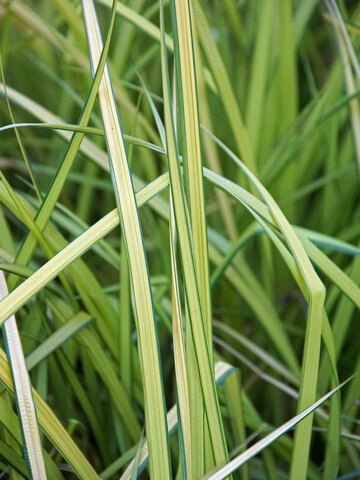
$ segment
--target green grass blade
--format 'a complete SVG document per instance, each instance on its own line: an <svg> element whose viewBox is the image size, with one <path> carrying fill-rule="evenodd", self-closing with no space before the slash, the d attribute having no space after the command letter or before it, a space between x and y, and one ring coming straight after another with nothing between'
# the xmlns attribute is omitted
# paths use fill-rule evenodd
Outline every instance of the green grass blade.
<svg viewBox="0 0 360 480"><path fill-rule="evenodd" d="M195 0L193 4L194 15L197 23L201 44L218 88L218 91L224 106L239 152L245 163L253 172L257 171L254 155L248 132L246 128L235 97L225 66L218 50L203 10L198 0Z"/></svg>
<svg viewBox="0 0 360 480"><path fill-rule="evenodd" d="M2 424L6 431L11 433L11 435L14 440L18 445L22 445L22 436L18 417L14 411L9 403L5 399L3 395L0 399L0 419ZM64 478L60 471L57 467L54 461L46 451L47 450L43 449L43 454L45 462L46 467L46 471L48 478L52 478L55 480L63 480ZM24 465L25 469L27 468L24 460ZM25 478L27 475L25 472Z"/></svg>
<svg viewBox="0 0 360 480"><path fill-rule="evenodd" d="M8 462L11 467L15 468L16 471L24 477L20 478L26 478L28 474L28 469L25 460L17 453L5 442L2 440L0 440L0 454L1 458Z"/></svg>
<svg viewBox="0 0 360 480"><path fill-rule="evenodd" d="M263 7L260 18L256 40L253 65L251 76L249 93L247 102L246 115L246 122L254 151L255 152L259 151L258 142L261 141L260 134L262 128L263 116L263 107L266 90L266 85L268 78L271 57L272 33L272 27L274 20L274 2L268 1Z"/></svg>
<svg viewBox="0 0 360 480"><path fill-rule="evenodd" d="M172 1L171 4L175 19L173 27L175 32L177 54L175 58L179 80L179 94L182 105L178 107L183 110L183 123L178 125L178 131L182 131L184 137L182 153L186 177L185 181L188 186L188 198L190 219L193 238L196 272L198 278L200 298L209 342L211 337L211 311L209 285L208 279L209 275L208 268L206 227L204 199L202 171L202 161L200 147L200 137L198 111L198 102L196 84L195 64L193 50L192 31L190 13L190 3L186 0L181 0L176 2Z"/></svg>
<svg viewBox="0 0 360 480"><path fill-rule="evenodd" d="M347 380L314 403L294 417L276 429L254 445L248 448L245 452L234 459L216 473L207 475L204 479L209 480L221 480L225 478L243 464L248 461L288 431L293 428L303 420L345 385L350 380Z"/></svg>
<svg viewBox="0 0 360 480"><path fill-rule="evenodd" d="M76 132L72 138L62 163L57 174L56 178L52 184L50 189L41 206L36 218L37 227L42 231L45 227L48 221L66 179L84 136L82 132ZM114 8L107 39L97 71L86 103L79 121L80 125L87 125L93 108L105 64L110 42L112 30L115 18L115 8ZM31 257L36 245L36 240L31 232L24 242L21 249L17 255L17 261L23 264L27 264ZM15 286L11 280L10 285L12 289Z"/></svg>
<svg viewBox="0 0 360 480"><path fill-rule="evenodd" d="M360 63L356 55L360 42L360 7L353 1L275 0L225 0L221 2L201 0L36 0L0 0L0 105L0 269L5 273L10 293L0 300L0 328L14 313L33 388L52 410L37 417L47 478L119 478L126 471L126 478L175 476L177 480L197 479L213 474L299 412L304 410L360 368L356 331L360 305L360 228L358 202ZM360 450L357 446L360 383L356 378L295 426L240 467L232 476L244 480L334 480L360 469ZM0 471L13 480L29 477L21 452L23 441L16 406L0 351ZM214 361L221 358L232 363L242 371L219 389ZM176 404L177 432L166 421L166 411ZM139 439L143 430L151 448L142 459ZM65 430L52 420L54 412ZM149 401L156 415L148 415Z"/></svg>
<svg viewBox="0 0 360 480"><path fill-rule="evenodd" d="M78 132L86 134L92 134L102 136L104 136L104 130L100 128L91 127L83 125L76 125L57 123L15 123L7 125L0 127L0 132L5 131L10 129L26 127L39 128L58 130L73 132ZM124 141L132 145L141 146L145 148L148 148L156 152L166 154L162 148L155 145L142 139L132 136L133 135L124 134Z"/></svg>
<svg viewBox="0 0 360 480"><path fill-rule="evenodd" d="M179 273L177 268L176 255L176 229L171 199L170 196L170 204L171 208L170 217L170 244L172 275L172 321L175 367L177 386L177 392L181 422L182 436L184 445L185 457L185 476L187 471L192 465L192 456L193 452L191 436L191 416L189 390L188 375L186 365L186 354L184 334L184 323L181 306L179 280Z"/></svg>
<svg viewBox="0 0 360 480"><path fill-rule="evenodd" d="M55 350L65 343L79 331L83 328L90 322L90 318L75 317L65 325L60 328L26 357L26 365L29 371L36 366Z"/></svg>

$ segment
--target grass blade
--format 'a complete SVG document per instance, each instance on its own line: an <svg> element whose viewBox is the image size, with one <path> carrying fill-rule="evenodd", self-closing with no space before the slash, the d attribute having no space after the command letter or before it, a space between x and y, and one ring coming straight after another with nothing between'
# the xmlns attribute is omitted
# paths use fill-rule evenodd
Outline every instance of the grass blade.
<svg viewBox="0 0 360 480"><path fill-rule="evenodd" d="M321 398L310 406L288 421L261 440L249 448L245 452L234 459L224 467L214 474L207 475L204 479L209 480L221 480L227 477L231 473L248 461L288 431L296 426L300 422L302 421L346 384L351 379L349 379L340 385Z"/></svg>
<svg viewBox="0 0 360 480"><path fill-rule="evenodd" d="M196 261L192 241L189 219L187 215L187 207L182 183L173 122L171 110L170 92L167 61L167 54L165 44L163 1L161 5L160 17L162 36L161 50L162 56L162 76L163 80L165 125L171 188L182 264L184 271L184 276L186 296L186 302L188 307L191 336L193 341L196 359L207 420L210 432L211 446L216 464L220 464L227 460L227 450L214 379L213 368L200 299L195 267Z"/></svg>
<svg viewBox="0 0 360 480"><path fill-rule="evenodd" d="M232 372L234 370L232 366L225 362L219 361L215 363L215 377L217 385L221 385ZM177 415L177 408L175 404L167 414L167 420L169 436L171 436L175 431L177 427L178 422ZM146 466L149 460L149 457L147 441L146 440L141 450L138 471L138 476ZM131 462L122 476L120 480L130 480L133 466L133 462Z"/></svg>
<svg viewBox="0 0 360 480"><path fill-rule="evenodd" d="M34 389L32 392L37 411L38 421L41 428L45 433L54 445L68 462L80 478L85 478L91 480L98 480L99 478L92 467L86 459L49 407L42 399ZM9 366L4 352L0 349L0 380L9 392L13 394L13 386Z"/></svg>
<svg viewBox="0 0 360 480"><path fill-rule="evenodd" d="M23 448L25 457L27 461L30 473L32 477L40 480L46 480L46 473L36 415L35 407L33 401L29 376L26 366L20 338L14 314L3 324L3 331L5 339L5 344L9 360L15 393L16 402L18 407L19 414L19 418L24 440ZM0 298L4 298L8 293L4 273L0 270Z"/></svg>
<svg viewBox="0 0 360 480"><path fill-rule="evenodd" d="M177 134L180 139L180 152L183 158L185 191L187 195L192 236L196 275L202 312L202 319L207 338L210 360L212 356L212 332L208 258L206 223L202 168L202 161L200 147L200 137L194 53L193 48L191 10L189 0L170 1L173 22L175 57L175 68L178 100L177 108L180 113L177 122ZM190 397L192 444L192 462L189 466L192 478L197 478L204 473L203 465L209 440L204 414L203 403L199 386L200 381L197 372L195 351L190 335L189 340L187 360L188 364Z"/></svg>
<svg viewBox="0 0 360 480"><path fill-rule="evenodd" d="M124 233L124 241L128 257L135 319L138 333L139 352L144 384L146 425L150 456L150 471L153 478L171 479L169 452L166 423L166 418L158 344L149 277L137 207L116 105L113 94L109 72L106 66L99 90L99 97L108 148L110 167L117 206ZM91 62L93 73L96 69L101 56L102 42L94 6L92 1L83 0L82 4Z"/></svg>
<svg viewBox="0 0 360 480"><path fill-rule="evenodd" d="M302 410L312 403L315 397L318 373L320 353L322 318L325 296L325 288L314 269L299 238L272 197L255 176L221 141L215 140L220 147L230 156L246 175L262 197L267 205L277 226L282 233L287 244L297 264L308 291L308 309L303 359L302 377L300 387L300 393L298 405L298 410ZM308 462L308 454L310 447L312 423L312 415L299 425L295 432L295 443L290 478L299 480L305 479Z"/></svg>

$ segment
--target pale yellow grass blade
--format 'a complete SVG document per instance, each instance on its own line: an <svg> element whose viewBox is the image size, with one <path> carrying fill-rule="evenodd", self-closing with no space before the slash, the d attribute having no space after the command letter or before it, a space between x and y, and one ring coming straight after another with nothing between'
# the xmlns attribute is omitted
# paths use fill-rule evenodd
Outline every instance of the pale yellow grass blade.
<svg viewBox="0 0 360 480"><path fill-rule="evenodd" d="M17 326L15 317L13 314L3 325L3 331L5 339L5 344L12 376L18 410L20 426L23 434L23 443L24 455L27 461L30 474L35 480L46 480L45 464L43 459L41 443L37 421L36 413L31 390L31 386L23 352L20 337ZM4 274L0 269L0 299L6 297L8 293L7 286Z"/></svg>
<svg viewBox="0 0 360 480"><path fill-rule="evenodd" d="M152 478L171 479L169 451L167 435L166 416L158 345L149 276L137 206L116 104L108 68L106 66L99 90L99 97L108 150L111 174L117 206L123 229L124 241L127 253L129 265L134 313L138 335L138 345L143 378L145 405L146 428L150 454L150 473ZM89 0L83 0L82 4L90 57L93 72L95 72L101 55L102 47L102 41L93 2Z"/></svg>

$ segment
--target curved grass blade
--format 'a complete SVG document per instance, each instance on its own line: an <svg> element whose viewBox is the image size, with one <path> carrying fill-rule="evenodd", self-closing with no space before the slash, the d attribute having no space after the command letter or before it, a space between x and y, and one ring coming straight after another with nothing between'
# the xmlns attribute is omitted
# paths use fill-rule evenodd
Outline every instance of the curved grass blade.
<svg viewBox="0 0 360 480"><path fill-rule="evenodd" d="M81 125L58 123L33 123L30 122L26 123L15 123L7 125L0 127L0 132L12 129L27 127L38 128L42 128L54 130L59 130L73 132L77 132L87 134L92 134L100 136L104 136L105 134L103 129ZM160 147L144 140L133 136L132 135L124 134L124 141L133 145L151 149L152 150L159 153L165 154L165 151Z"/></svg>
<svg viewBox="0 0 360 480"><path fill-rule="evenodd" d="M240 168L258 191L268 207L276 225L281 232L296 262L308 292L308 309L303 358L303 362L298 409L302 410L314 401L316 393L320 353L322 323L325 295L325 288L315 271L305 250L299 238L270 194L252 172L219 140L212 136L216 142ZM308 454L310 447L312 423L312 415L306 421L301 423L296 429L294 450L292 460L290 478L300 480L305 479L308 462Z"/></svg>
<svg viewBox="0 0 360 480"><path fill-rule="evenodd" d="M260 203L257 199L253 198L252 205L258 204L253 210L249 203L247 207L268 233L274 242L286 262L304 295L307 299L307 290L303 280L294 259L278 237L273 233L271 229L269 230L264 222L260 217L266 218L270 225L274 222L270 215L265 215ZM338 458L338 453L340 446L339 440L340 426L340 399L337 394L332 398L331 405L331 413L330 415L328 449L329 455L334 455L335 459ZM333 334L325 311L324 309L322 320L322 334L332 370L332 381L334 385L338 384L338 378L336 366L336 357ZM337 468L337 462L332 460L328 464L334 472ZM332 280L340 286L344 283L339 281L339 275L333 275ZM302 239L303 243L308 243L314 247L308 240ZM243 197L248 195L248 192L243 191ZM352 284L353 290L357 288L355 284ZM354 302L357 303L356 295L354 295ZM331 265L332 263L328 258L324 256ZM360 299L360 294L358 294L357 299ZM261 212L259 217L257 212ZM346 279L351 280L345 275ZM240 199L242 195L238 197Z"/></svg>
<svg viewBox="0 0 360 480"><path fill-rule="evenodd" d="M7 94L9 99L43 122L56 125L57 124L65 124L65 121L45 108L41 105L25 95L10 87L7 87ZM86 138L84 138L79 147L79 151L85 154L95 162L103 169L108 171L109 167L105 152L98 146ZM65 139L70 141L72 137L71 132L60 130L55 131ZM0 82L0 95L4 95L4 85ZM83 128L79 124L79 128ZM94 81L93 85L96 85Z"/></svg>
<svg viewBox="0 0 360 480"><path fill-rule="evenodd" d="M331 280L337 286L360 308L360 290L358 286L331 260L309 240L301 234L301 229L298 233L301 240L307 253L311 259ZM265 204L246 190L228 179L223 177L204 167L204 177L209 181L254 211L270 224L275 226L274 220L271 215ZM295 229L298 227L292 227Z"/></svg>
<svg viewBox="0 0 360 480"><path fill-rule="evenodd" d="M266 225L262 219L251 207L247 207L254 216L267 232L279 250L291 271L306 299L308 300L308 292L303 278L299 270L295 260L290 253L282 243ZM331 401L331 412L329 426L329 440L327 444L327 458L329 458L328 452L331 452L335 459L338 458L338 453L340 446L339 442L340 438L340 415L341 411L339 395L335 395ZM326 347L329 358L331 363L333 375L332 383L338 385L338 379L335 358L336 359L333 335L324 309L322 324L322 334ZM336 460L335 462L330 458L327 463L334 473L338 468ZM302 239L305 241L309 243L307 239ZM270 216L270 221L272 220Z"/></svg>

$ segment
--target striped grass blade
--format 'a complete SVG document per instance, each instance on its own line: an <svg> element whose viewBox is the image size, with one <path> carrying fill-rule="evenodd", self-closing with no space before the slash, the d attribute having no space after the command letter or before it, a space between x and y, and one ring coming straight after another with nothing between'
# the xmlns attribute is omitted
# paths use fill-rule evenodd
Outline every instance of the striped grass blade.
<svg viewBox="0 0 360 480"><path fill-rule="evenodd" d="M40 480L46 480L46 474L36 414L35 407L32 395L29 375L27 370L19 333L14 315L11 315L2 326L5 340L5 345L13 382L16 402L19 415L19 420L23 437L23 444L24 456L27 462L30 474L33 479ZM4 272L0 270L0 299L6 297L8 293Z"/></svg>
<svg viewBox="0 0 360 480"><path fill-rule="evenodd" d="M117 109L114 97L109 71L106 65L99 89L99 97L107 143L112 179L117 206L123 229L124 239L129 265L134 313L138 335L138 345L144 385L146 426L150 455L150 471L152 478L160 478L165 480L171 477L169 451L167 435L166 416L157 336L149 276L137 206ZM91 0L83 0L82 4L90 57L93 72L95 72L99 61L102 49L102 42L94 5Z"/></svg>

